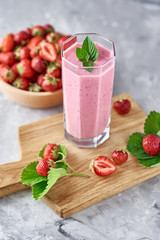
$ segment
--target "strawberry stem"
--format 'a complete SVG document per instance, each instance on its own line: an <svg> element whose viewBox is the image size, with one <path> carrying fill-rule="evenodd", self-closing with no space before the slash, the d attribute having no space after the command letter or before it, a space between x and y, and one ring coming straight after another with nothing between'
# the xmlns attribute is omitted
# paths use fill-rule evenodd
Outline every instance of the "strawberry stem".
<svg viewBox="0 0 160 240"><path fill-rule="evenodd" d="M67 175L74 176L84 177L89 178L90 176L89 175L79 174L71 173L67 173Z"/></svg>
<svg viewBox="0 0 160 240"><path fill-rule="evenodd" d="M60 160L56 161L57 163L60 162L64 162L68 167L69 168L75 173L77 174L77 172L67 163L65 155L61 152L58 152L58 154L61 154L63 158Z"/></svg>

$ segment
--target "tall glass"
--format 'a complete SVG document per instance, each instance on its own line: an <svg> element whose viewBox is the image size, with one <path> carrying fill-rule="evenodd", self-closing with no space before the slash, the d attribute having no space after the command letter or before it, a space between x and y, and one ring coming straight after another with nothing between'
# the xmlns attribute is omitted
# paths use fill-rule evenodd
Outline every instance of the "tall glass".
<svg viewBox="0 0 160 240"><path fill-rule="evenodd" d="M76 34L65 41L62 46L62 70L63 92L64 118L65 138L74 144L79 147L88 148L96 147L109 138L110 113L113 87L115 63L115 52L114 43L98 34L91 33L83 34ZM99 55L95 63L94 67L83 67L82 63L76 58L76 47L81 47L82 43L88 35L98 48ZM87 71L88 68L93 71Z"/></svg>

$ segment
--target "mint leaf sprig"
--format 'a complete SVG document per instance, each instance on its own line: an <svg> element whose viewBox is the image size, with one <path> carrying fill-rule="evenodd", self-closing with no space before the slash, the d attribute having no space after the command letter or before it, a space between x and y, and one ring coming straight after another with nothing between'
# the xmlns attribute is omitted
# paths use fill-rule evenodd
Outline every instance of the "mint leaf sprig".
<svg viewBox="0 0 160 240"><path fill-rule="evenodd" d="M32 186L32 191L34 199L37 200L43 197L51 188L57 181L60 178L66 176L74 176L85 177L89 177L88 175L80 174L79 174L70 166L66 160L66 150L65 146L59 145L58 148L59 150L58 154L57 161L53 162L54 161L50 159L47 161L52 161L52 164L48 173L47 177L39 175L37 172L36 167L37 166L39 162L38 161L32 162L26 166L23 170L21 174L21 180L22 184L26 184L30 186ZM44 151L46 147L49 144L45 144L39 153L39 157L42 159L44 158ZM72 172L67 172L68 167Z"/></svg>
<svg viewBox="0 0 160 240"><path fill-rule="evenodd" d="M97 60L98 56L98 50L92 40L87 36L84 41L82 45L82 48L78 48L77 46L76 51L76 55L78 59L82 62L84 67L92 67L94 66L94 62ZM86 68L87 71L92 72L93 68Z"/></svg>
<svg viewBox="0 0 160 240"><path fill-rule="evenodd" d="M160 153L156 156L152 156L147 154L144 150L142 145L143 137L149 134L155 134L159 136L160 138L160 113L159 113L155 111L151 111L149 115L147 117L144 124L144 133L139 133L137 132L132 134L129 138L127 144L127 150L133 155L138 158L138 160L139 164L144 166L147 167L154 167L160 165Z"/></svg>

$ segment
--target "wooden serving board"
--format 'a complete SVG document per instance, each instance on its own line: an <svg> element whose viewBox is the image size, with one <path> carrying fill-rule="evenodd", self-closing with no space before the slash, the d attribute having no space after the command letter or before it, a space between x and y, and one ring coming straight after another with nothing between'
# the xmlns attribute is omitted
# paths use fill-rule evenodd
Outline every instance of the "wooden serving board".
<svg viewBox="0 0 160 240"><path fill-rule="evenodd" d="M91 160L98 157L100 155L105 155L110 158L113 150L121 147L125 148L129 136L134 132L138 131L143 132L143 126L146 115L128 94L123 94L113 98L114 101L117 98L127 98L131 100L132 108L131 112L128 115L120 116L112 109L111 118L111 132L110 139L95 149L81 149L74 146L64 139L63 120L63 114L59 114L27 125L21 126L18 130L21 158L20 156L21 161L5 164L0 166L0 197L27 188L27 186L20 184L20 175L22 170L29 162L37 160L37 156L39 151L44 144L51 142L65 145L67 150L67 159L69 163L78 173L89 174L90 178L88 179L80 177L67 176L59 180L42 200L53 209L56 213L62 217L66 217L92 205L107 198L123 191L135 185L160 174L160 167L149 168L149 169L139 165L136 158L129 154L129 158L126 163L118 167L115 173L107 177L98 177L89 171L89 165Z"/></svg>

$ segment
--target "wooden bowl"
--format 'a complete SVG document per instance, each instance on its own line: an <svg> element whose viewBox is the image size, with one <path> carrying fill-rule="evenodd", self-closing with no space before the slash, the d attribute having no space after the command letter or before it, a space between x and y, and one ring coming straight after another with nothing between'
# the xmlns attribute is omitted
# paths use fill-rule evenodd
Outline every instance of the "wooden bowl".
<svg viewBox="0 0 160 240"><path fill-rule="evenodd" d="M11 99L19 104L29 107L34 108L47 108L55 106L61 104L63 101L63 94L62 89L57 90L54 92L31 92L18 89L9 84L5 83L1 78L0 81L0 88L1 92L5 93Z"/></svg>

